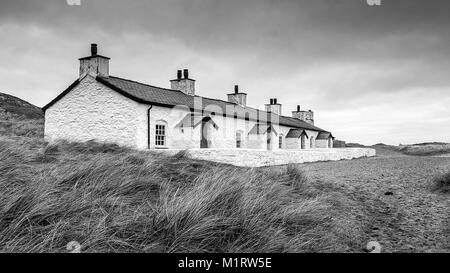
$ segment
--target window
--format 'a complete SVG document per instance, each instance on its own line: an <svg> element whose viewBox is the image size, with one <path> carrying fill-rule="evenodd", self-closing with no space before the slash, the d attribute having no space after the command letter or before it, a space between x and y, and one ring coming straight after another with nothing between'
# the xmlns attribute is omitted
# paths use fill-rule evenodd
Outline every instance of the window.
<svg viewBox="0 0 450 273"><path fill-rule="evenodd" d="M314 137L311 137L310 140L310 148L314 148Z"/></svg>
<svg viewBox="0 0 450 273"><path fill-rule="evenodd" d="M166 125L162 124L156 124L155 137L155 145L159 147L167 146L166 145Z"/></svg>
<svg viewBox="0 0 450 273"><path fill-rule="evenodd" d="M236 132L236 148L241 148L242 146L242 133L240 132Z"/></svg>
<svg viewBox="0 0 450 273"><path fill-rule="evenodd" d="M283 147L283 135L280 135L279 138L279 149L282 149Z"/></svg>

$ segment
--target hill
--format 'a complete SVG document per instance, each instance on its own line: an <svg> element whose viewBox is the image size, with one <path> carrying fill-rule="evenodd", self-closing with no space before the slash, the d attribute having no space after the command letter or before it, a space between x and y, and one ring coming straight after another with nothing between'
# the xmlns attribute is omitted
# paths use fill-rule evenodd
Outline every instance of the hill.
<svg viewBox="0 0 450 273"><path fill-rule="evenodd" d="M44 129L44 113L40 108L14 96L2 93L0 93L0 135L17 136L42 137Z"/></svg>
<svg viewBox="0 0 450 273"><path fill-rule="evenodd" d="M38 107L28 102L14 96L0 92L0 109L18 118L29 119L43 119L44 115L43 111Z"/></svg>
<svg viewBox="0 0 450 273"><path fill-rule="evenodd" d="M402 155L421 156L430 156L450 154L450 143L434 142L429 142L425 143L422 143L406 145L401 145L397 146L380 143L370 146L366 146L361 144L355 143L350 143L346 144L346 147L362 147L373 148L377 150L377 155L387 155L391 156L397 154L397 155L404 154Z"/></svg>
<svg viewBox="0 0 450 273"><path fill-rule="evenodd" d="M420 144L406 145L402 145L398 147L399 151L403 153L408 155L427 156L439 155L446 154L450 154L450 143L418 143Z"/></svg>

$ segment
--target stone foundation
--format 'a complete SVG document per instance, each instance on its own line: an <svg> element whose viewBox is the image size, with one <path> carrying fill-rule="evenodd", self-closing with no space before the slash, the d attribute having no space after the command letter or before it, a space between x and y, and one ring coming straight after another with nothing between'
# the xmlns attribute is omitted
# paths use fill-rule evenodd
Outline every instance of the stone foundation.
<svg viewBox="0 0 450 273"><path fill-rule="evenodd" d="M257 167L278 165L282 165L292 163L302 163L324 161L334 161L348 159L346 160L365 157L372 157L376 155L375 149L363 148L340 148L338 149L316 149L296 151L278 150L274 151L247 149L190 149L186 150L190 158L228 164L245 167ZM178 149L168 149L166 150L155 150L158 152L164 153L172 155L182 151Z"/></svg>

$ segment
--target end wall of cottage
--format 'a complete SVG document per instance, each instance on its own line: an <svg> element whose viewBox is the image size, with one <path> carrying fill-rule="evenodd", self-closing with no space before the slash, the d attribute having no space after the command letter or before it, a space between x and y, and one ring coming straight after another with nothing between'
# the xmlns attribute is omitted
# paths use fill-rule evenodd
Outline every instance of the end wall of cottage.
<svg viewBox="0 0 450 273"><path fill-rule="evenodd" d="M91 140L104 141L117 143L121 145L135 147L139 136L137 133L137 127L140 116L138 115L139 103L133 101L123 96L98 82L91 76L85 76L78 85L62 98L53 105L48 108L45 113L45 138L50 141L60 139L64 139L81 142Z"/></svg>

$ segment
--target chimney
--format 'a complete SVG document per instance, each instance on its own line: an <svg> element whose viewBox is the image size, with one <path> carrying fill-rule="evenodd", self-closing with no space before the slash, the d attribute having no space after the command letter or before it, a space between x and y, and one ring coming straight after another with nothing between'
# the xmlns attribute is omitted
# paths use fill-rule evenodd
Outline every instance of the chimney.
<svg viewBox="0 0 450 273"><path fill-rule="evenodd" d="M89 74L94 77L98 76L109 77L109 62L110 58L98 55L98 48L97 44L91 44L91 56L85 57L79 59L80 63L80 79L84 77Z"/></svg>
<svg viewBox="0 0 450 273"><path fill-rule="evenodd" d="M97 44L91 44L91 56L96 56L97 54Z"/></svg>
<svg viewBox="0 0 450 273"><path fill-rule="evenodd" d="M177 74L177 79L171 80L171 89L176 90L182 91L184 93L188 95L194 96L195 94L195 80L189 78L189 73L188 69L184 69L183 71L178 69ZM182 76L182 72L183 74L183 79Z"/></svg>
<svg viewBox="0 0 450 273"><path fill-rule="evenodd" d="M240 105L241 106L245 107L246 105L247 94L242 92L239 92L239 87L240 86L236 85L234 87L234 93L227 94L228 100L228 102Z"/></svg>
<svg viewBox="0 0 450 273"><path fill-rule="evenodd" d="M266 112L270 112L274 113L278 115L282 115L282 105L278 103L276 98L272 98L274 99L270 99L270 103L269 104L265 104L265 108Z"/></svg>
<svg viewBox="0 0 450 273"><path fill-rule="evenodd" d="M292 111L292 117L295 118L299 119L308 123L314 125L314 112L310 110L306 111L301 111L300 105L297 105L297 109L296 111Z"/></svg>

